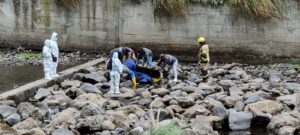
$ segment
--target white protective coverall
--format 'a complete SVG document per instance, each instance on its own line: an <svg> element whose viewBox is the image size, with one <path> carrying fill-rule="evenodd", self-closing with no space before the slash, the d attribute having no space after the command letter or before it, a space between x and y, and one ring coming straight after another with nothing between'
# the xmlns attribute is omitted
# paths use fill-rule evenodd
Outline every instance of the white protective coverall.
<svg viewBox="0 0 300 135"><path fill-rule="evenodd" d="M52 80L53 79L51 75L52 67L52 62L51 47L50 42L52 42L48 39L46 40L45 40L42 53L43 55L43 62L45 77L45 79L50 80Z"/></svg>
<svg viewBox="0 0 300 135"><path fill-rule="evenodd" d="M59 76L57 73L58 59L59 55L59 51L57 42L58 40L58 36L57 38L58 34L55 32L53 32L50 39L51 41L51 50L52 56L57 58L57 60L55 63L53 60L52 64L52 68L51 73L52 78L55 78Z"/></svg>
<svg viewBox="0 0 300 135"><path fill-rule="evenodd" d="M118 57L118 53L116 51L114 54L113 52L112 63L112 70L110 72L110 79L111 77L110 84L110 89L109 94L116 94L120 93L119 88L120 78L120 74L121 74L123 70L123 66L121 62Z"/></svg>

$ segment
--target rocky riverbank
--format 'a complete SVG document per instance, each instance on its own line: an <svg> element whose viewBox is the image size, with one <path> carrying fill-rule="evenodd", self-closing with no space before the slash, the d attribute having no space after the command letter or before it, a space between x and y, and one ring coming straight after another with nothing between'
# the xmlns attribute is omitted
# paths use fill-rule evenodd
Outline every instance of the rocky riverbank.
<svg viewBox="0 0 300 135"><path fill-rule="evenodd" d="M196 65L186 65L181 67L180 76L181 81L176 83L162 80L162 84L148 85L143 85L135 91L129 88L130 82L124 82L120 85L122 94L112 96L107 94L109 87L107 80L104 76L105 72L105 66L101 65L96 67L91 67L74 74L72 80L67 80L48 88L42 88L38 89L35 96L30 98L27 102L23 102L17 104L13 101L1 101L0 111L3 121L0 125L0 134L7 134L46 135L44 134L59 135L77 135L81 134L98 135L141 135L142 133L149 135L146 131L150 129L154 124L159 127L169 124L178 125L183 135L217 135L219 130L228 129L232 130L233 134L250 134L247 129L256 127L265 128L272 134L288 135L293 134L299 134L300 126L300 107L299 103L300 95L300 75L297 67L287 64L281 64L265 66L254 66L234 64L219 65L215 64L210 67L210 73L211 77L208 83L202 83L197 71Z"/></svg>
<svg viewBox="0 0 300 135"><path fill-rule="evenodd" d="M43 63L42 53L40 52L28 50L26 50L22 48L17 48L19 49L0 49L0 66L17 66L36 65L42 65ZM78 51L79 52L61 52L60 54L59 61L61 65L69 65L75 63L79 63L100 57L100 55L82 53Z"/></svg>

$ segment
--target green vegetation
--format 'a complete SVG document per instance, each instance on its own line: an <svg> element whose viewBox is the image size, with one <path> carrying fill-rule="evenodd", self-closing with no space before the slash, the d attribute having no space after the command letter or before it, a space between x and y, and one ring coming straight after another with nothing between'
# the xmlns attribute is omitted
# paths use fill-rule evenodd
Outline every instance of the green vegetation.
<svg viewBox="0 0 300 135"><path fill-rule="evenodd" d="M251 17L257 18L270 19L276 19L281 18L285 16L285 0L227 0L227 2L229 5L230 6L239 13L240 12L242 12L246 14Z"/></svg>
<svg viewBox="0 0 300 135"><path fill-rule="evenodd" d="M62 6L66 8L71 10L74 9L78 9L80 7L81 1L82 0L55 0L55 3L60 6Z"/></svg>
<svg viewBox="0 0 300 135"><path fill-rule="evenodd" d="M183 133L182 129L178 125L170 123L170 124L163 125L159 125L152 128L148 131L143 134L144 135L183 135Z"/></svg>
<svg viewBox="0 0 300 135"><path fill-rule="evenodd" d="M42 55L37 53L20 53L22 54L17 54L16 57L22 59L41 59L42 57Z"/></svg>
<svg viewBox="0 0 300 135"><path fill-rule="evenodd" d="M188 16L189 14L188 8L189 0L153 0L154 4L155 11L154 11L156 15L161 16L161 15L168 16Z"/></svg>

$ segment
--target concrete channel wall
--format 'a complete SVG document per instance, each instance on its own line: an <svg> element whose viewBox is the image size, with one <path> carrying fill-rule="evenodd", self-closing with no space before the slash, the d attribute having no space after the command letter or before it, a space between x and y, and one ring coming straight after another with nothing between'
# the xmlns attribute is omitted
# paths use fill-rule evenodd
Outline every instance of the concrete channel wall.
<svg viewBox="0 0 300 135"><path fill-rule="evenodd" d="M66 79L71 79L74 73L78 72L83 69L86 68L94 66L102 63L106 61L105 60L104 58L98 58L100 59L93 60L84 64L70 68L59 73L61 74L59 78L55 80L50 81L50 80L41 79L27 84L3 93L1 94L0 95L0 100L13 100L18 103L18 102L27 101L29 97L33 97L37 89L40 88L46 87L65 80Z"/></svg>
<svg viewBox="0 0 300 135"><path fill-rule="evenodd" d="M154 15L152 0L140 0L140 3L132 2L135 0L83 0L79 9L70 11L62 7L57 6L52 0L0 0L0 47L16 47L21 46L32 49L41 49L43 41L54 31L58 32L61 36L60 44L60 48L66 51L83 50L91 52L107 51L113 47L122 46L129 46L135 48L143 46L153 49L156 56L162 52L168 52L177 56L182 60L188 61L192 61L196 60L197 46L196 40L198 36L206 36L211 48L212 60L216 62L224 62L228 61L233 62L254 63L275 62L280 61L288 62L292 58L298 58L300 53L300 9L299 2L293 1L287 1L287 17L281 20L271 21L263 21L253 20L242 15L233 13L229 7L225 5L217 7L213 7L209 5L204 5L200 3L191 5L189 7L191 15L185 18L179 17L158 17Z"/></svg>

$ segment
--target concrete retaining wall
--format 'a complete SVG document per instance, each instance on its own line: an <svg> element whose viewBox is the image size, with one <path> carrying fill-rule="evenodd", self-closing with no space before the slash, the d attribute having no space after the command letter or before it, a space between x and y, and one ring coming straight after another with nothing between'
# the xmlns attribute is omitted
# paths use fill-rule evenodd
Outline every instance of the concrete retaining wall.
<svg viewBox="0 0 300 135"><path fill-rule="evenodd" d="M60 48L66 51L83 50L92 52L105 51L118 46L129 46L135 48L142 46L148 47L154 50L156 56L162 52L168 52L177 55L181 60L190 61L194 61L197 51L197 43L195 42L198 36L202 35L207 37L208 42L211 46L212 60L218 62L230 61L247 63L284 61L299 57L300 51L300 17L299 3L295 1L287 1L287 18L275 21L264 21L252 20L242 15L233 14L228 6L212 7L208 5L196 4L190 5L190 10L191 14L188 18L174 17L156 17L153 13L153 5L151 0L141 0L140 4L135 3L130 0L82 0L80 9L70 11L58 6L51 0L0 0L0 47L16 47L21 46L33 49L41 49L43 41L54 31L58 32L61 36L60 44Z"/></svg>

